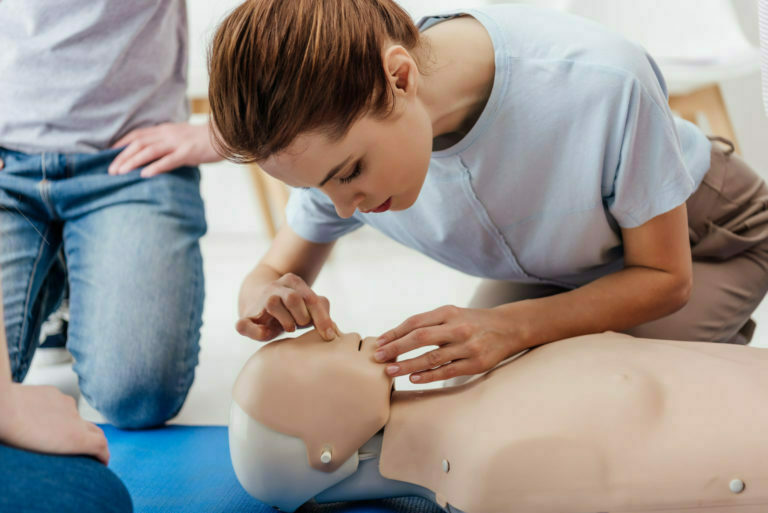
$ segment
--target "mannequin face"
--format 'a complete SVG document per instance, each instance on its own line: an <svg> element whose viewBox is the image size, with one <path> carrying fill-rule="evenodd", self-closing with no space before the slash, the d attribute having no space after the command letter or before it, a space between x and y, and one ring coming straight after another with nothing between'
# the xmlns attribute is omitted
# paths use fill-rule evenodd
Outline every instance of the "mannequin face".
<svg viewBox="0 0 768 513"><path fill-rule="evenodd" d="M372 356L376 349L373 337L364 339L354 332L340 335L330 342L321 338L316 330L312 330L298 337L275 341L263 347L259 354L264 364L276 369L285 376L285 380L304 383L309 387L315 386L319 383L316 379L324 379L326 384L330 383L354 381L362 372L376 374L383 371L383 364L376 362Z"/></svg>
<svg viewBox="0 0 768 513"><path fill-rule="evenodd" d="M385 424L389 413L389 397L392 381L385 373L384 366L372 359L376 348L373 337L364 340L357 334L344 334L329 342L322 339L315 329L295 339L284 339L267 344L254 354L244 367L235 384L233 394L235 402L252 418L277 432L302 439L306 443L310 464L318 470L331 471L347 459ZM320 455L329 448L332 455L332 462L321 462Z"/></svg>

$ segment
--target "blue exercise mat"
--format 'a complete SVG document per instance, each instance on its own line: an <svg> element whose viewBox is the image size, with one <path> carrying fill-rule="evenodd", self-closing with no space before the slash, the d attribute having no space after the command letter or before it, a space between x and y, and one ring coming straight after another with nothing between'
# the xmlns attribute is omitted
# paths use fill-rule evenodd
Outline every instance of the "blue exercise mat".
<svg viewBox="0 0 768 513"><path fill-rule="evenodd" d="M109 443L111 455L110 468L122 479L131 495L136 513L274 513L275 510L248 495L238 482L230 461L226 427L170 426L152 430L126 431L103 425ZM327 505L307 504L297 511L303 513L439 513L444 511L428 501L416 497Z"/></svg>

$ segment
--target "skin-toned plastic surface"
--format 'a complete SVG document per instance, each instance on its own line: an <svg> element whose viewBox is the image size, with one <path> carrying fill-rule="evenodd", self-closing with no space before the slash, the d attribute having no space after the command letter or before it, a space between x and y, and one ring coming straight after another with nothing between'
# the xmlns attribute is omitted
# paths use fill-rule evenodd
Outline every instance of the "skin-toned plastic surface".
<svg viewBox="0 0 768 513"><path fill-rule="evenodd" d="M389 415L391 380L384 372L384 366L375 362L373 356L375 345L372 337L363 342L360 336L354 333L341 335L329 343L313 330L297 338L280 340L265 345L249 359L235 382L233 393L234 400L247 415L272 430L303 440L306 445L308 461L312 468L326 472L333 472L357 452L360 447L385 425ZM321 460L322 454L330 452L330 461L326 464Z"/></svg>
<svg viewBox="0 0 768 513"><path fill-rule="evenodd" d="M335 472L323 472L310 467L306 454L306 445L301 439L277 432L252 419L234 402L232 406L229 427L229 445L232 464L239 482L248 493L262 501L285 512L292 512L310 499L349 477L357 474L359 460L357 452L350 457Z"/></svg>
<svg viewBox="0 0 768 513"><path fill-rule="evenodd" d="M768 510L768 350L723 344L640 339L613 333L579 337L541 346L469 384L441 390L396 392L393 396L390 420L385 429L379 470L384 477L418 484L435 492L439 499L468 513L666 512L755 513ZM737 478L746 485L740 493L731 492L730 483Z"/></svg>
<svg viewBox="0 0 768 513"><path fill-rule="evenodd" d="M640 339L611 332L565 340L539 347L471 383L454 388L417 392L395 392L379 458L380 482L370 472L365 479L374 490L369 498L401 495L402 491L391 486L411 483L435 494L417 493L453 510L469 513L621 513L762 513L768 510L768 404L768 350L734 345ZM339 440L348 433L359 439L374 437L382 420L369 422L381 408L382 396L388 401L391 382L383 376L383 365L372 360L373 338L361 343L356 335L341 337L339 346L324 342L313 332L303 338L273 343L275 349L285 344L290 350L264 352L257 365L247 364L236 385L237 403L259 407L247 413L236 406L242 422L233 422L232 430L248 434L256 425L260 433L243 439L239 468L259 467L256 472L237 474L248 486L252 476L281 470L282 479L296 485L284 488L279 501L288 512L309 499L324 497L319 489L324 481L289 475L292 469L328 476L329 492L334 501L362 496L356 487L344 487L361 471L354 451L335 475L309 468L303 449L305 431L329 433L323 439ZM259 425L250 415L265 409L293 431L303 432L293 443L279 429ZM311 406L320 396L318 390L330 391L332 408ZM326 366L312 379L295 370ZM255 440L263 442L255 452L250 450ZM266 493L245 486L258 497ZM299 481L312 485L298 490Z"/></svg>

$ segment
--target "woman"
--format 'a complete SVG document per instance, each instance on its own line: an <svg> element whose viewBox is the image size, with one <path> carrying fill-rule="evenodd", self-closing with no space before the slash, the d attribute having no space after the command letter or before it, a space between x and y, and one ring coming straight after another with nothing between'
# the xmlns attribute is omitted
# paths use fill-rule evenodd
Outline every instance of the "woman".
<svg viewBox="0 0 768 513"><path fill-rule="evenodd" d="M623 331L640 337L748 343L754 326L749 317L768 288L766 229L768 190L762 180L725 145L711 143L697 127L670 114L664 80L653 60L640 48L594 23L561 13L523 5L501 5L427 17L416 27L392 0L303 1L247 1L221 24L212 47L210 98L220 151L233 160L259 162L267 172L296 188L287 207L288 224L241 287L239 332L257 340L268 340L282 332L313 323L327 338L333 337L328 301L309 289L336 239L366 223L395 239L461 271L493 280L482 285L470 308L444 307L412 317L380 337L379 361L390 361L417 347L437 345L437 349L387 367L391 376L411 374L411 381L421 383L483 372L522 350L559 339L608 330Z"/></svg>

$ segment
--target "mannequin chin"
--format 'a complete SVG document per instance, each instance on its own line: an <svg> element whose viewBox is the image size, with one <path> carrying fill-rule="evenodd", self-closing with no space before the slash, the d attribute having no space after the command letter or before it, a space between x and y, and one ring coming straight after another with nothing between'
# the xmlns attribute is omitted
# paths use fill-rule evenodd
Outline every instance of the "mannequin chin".
<svg viewBox="0 0 768 513"><path fill-rule="evenodd" d="M322 502L416 495L465 513L630 511L634 512L679 513L695 511L749 513L768 512L768 396L768 350L723 344L638 339L614 333L583 336L541 346L464 385L439 390L392 392L392 381L373 357L374 339L347 333L328 343L313 330L299 337L268 343L248 360L235 383L230 426L230 451L236 474L248 493L283 511L292 511L311 499Z"/></svg>

